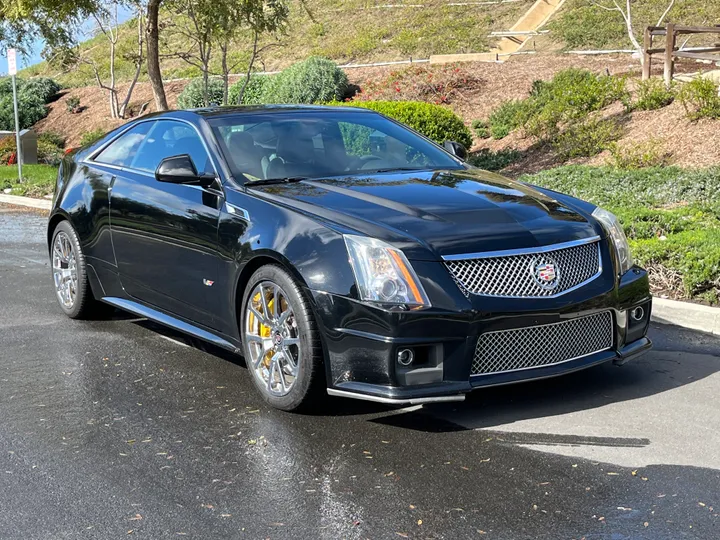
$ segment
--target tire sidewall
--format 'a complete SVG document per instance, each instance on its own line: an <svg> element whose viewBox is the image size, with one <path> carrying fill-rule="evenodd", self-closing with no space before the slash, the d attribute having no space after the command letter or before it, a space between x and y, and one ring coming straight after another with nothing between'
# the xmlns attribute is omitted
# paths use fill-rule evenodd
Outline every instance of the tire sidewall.
<svg viewBox="0 0 720 540"><path fill-rule="evenodd" d="M73 251L76 263L77 277L77 288L75 301L70 309L61 303L55 290L55 298L59 306L68 317L77 318L81 315L84 306L89 299L87 295L91 294L87 285L87 271L86 262L81 249L78 236L73 228L68 221L61 221L57 226L53 232L50 255L51 259L51 270L55 242L59 233L64 232L68 237L73 247Z"/></svg>
<svg viewBox="0 0 720 540"><path fill-rule="evenodd" d="M303 294L298 284L284 269L274 265L268 265L260 268L253 274L247 284L243 297L240 321L241 327L240 332L243 344L243 351L250 377L265 401L274 407L283 410L290 411L298 408L304 401L311 388L313 372L313 364L316 360L311 356L311 319L313 315L301 296ZM289 393L284 396L275 396L268 394L262 383L256 375L253 368L247 340L245 339L247 310L247 305L253 290L260 282L272 282L279 286L286 294L286 299L290 301L298 327L300 342L300 360L296 379Z"/></svg>

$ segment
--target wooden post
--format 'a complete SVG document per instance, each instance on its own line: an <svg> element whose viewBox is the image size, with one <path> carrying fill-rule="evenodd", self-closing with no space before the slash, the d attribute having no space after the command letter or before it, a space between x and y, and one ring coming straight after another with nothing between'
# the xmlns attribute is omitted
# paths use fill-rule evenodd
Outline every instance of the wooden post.
<svg viewBox="0 0 720 540"><path fill-rule="evenodd" d="M648 80L650 76L651 72L651 56L648 52L652 47L652 43L653 37L650 31L650 27L646 27L644 32L643 47L643 57L642 76L642 80Z"/></svg>
<svg viewBox="0 0 720 540"><path fill-rule="evenodd" d="M673 55L676 41L675 26L672 22L666 25L666 42L665 49L664 72L664 78L665 84L668 88L671 86L673 77L674 65Z"/></svg>

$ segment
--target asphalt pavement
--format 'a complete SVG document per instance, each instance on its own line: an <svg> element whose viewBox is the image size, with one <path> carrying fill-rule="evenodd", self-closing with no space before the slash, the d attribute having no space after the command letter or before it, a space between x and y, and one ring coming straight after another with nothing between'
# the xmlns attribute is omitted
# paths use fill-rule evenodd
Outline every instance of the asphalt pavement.
<svg viewBox="0 0 720 540"><path fill-rule="evenodd" d="M338 398L327 399L314 415L289 414L269 409L255 393L242 360L144 320L117 312L110 320L84 322L67 319L56 304L45 242L45 217L0 205L0 538L35 539L94 538L342 538L635 539L720 538L720 339L668 326L652 326L653 352L622 367L606 365L555 379L478 391L461 403L399 409Z"/></svg>

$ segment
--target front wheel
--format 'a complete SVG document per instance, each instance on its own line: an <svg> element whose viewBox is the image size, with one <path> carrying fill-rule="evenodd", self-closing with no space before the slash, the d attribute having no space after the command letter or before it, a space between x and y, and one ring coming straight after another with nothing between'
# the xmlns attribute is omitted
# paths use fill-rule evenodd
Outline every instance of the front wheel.
<svg viewBox="0 0 720 540"><path fill-rule="evenodd" d="M307 299L301 288L288 272L278 266L268 265L257 270L249 280L242 304L242 337L246 361L254 383L266 401L274 407L282 410L291 411L307 405L315 393L318 386L322 386L323 375L322 347L314 318Z"/></svg>

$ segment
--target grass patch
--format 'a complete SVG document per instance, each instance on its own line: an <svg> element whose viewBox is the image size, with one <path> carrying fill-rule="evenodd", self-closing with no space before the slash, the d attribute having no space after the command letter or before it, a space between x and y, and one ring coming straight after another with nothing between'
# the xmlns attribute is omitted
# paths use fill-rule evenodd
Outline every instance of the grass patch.
<svg viewBox="0 0 720 540"><path fill-rule="evenodd" d="M720 167L693 170L670 167L626 170L609 167L567 166L521 177L523 181L572 195L599 205L615 213L622 222L637 262L643 266L665 269L680 276L681 290L671 291L682 296L706 299L717 298L720 287Z"/></svg>
<svg viewBox="0 0 720 540"><path fill-rule="evenodd" d="M15 195L37 197L41 197L48 194L52 194L54 189L58 171L58 167L47 165L24 165L22 169L23 171L23 183L18 182L18 175L17 166L0 166L0 189L4 191L6 189L11 189L10 194Z"/></svg>

